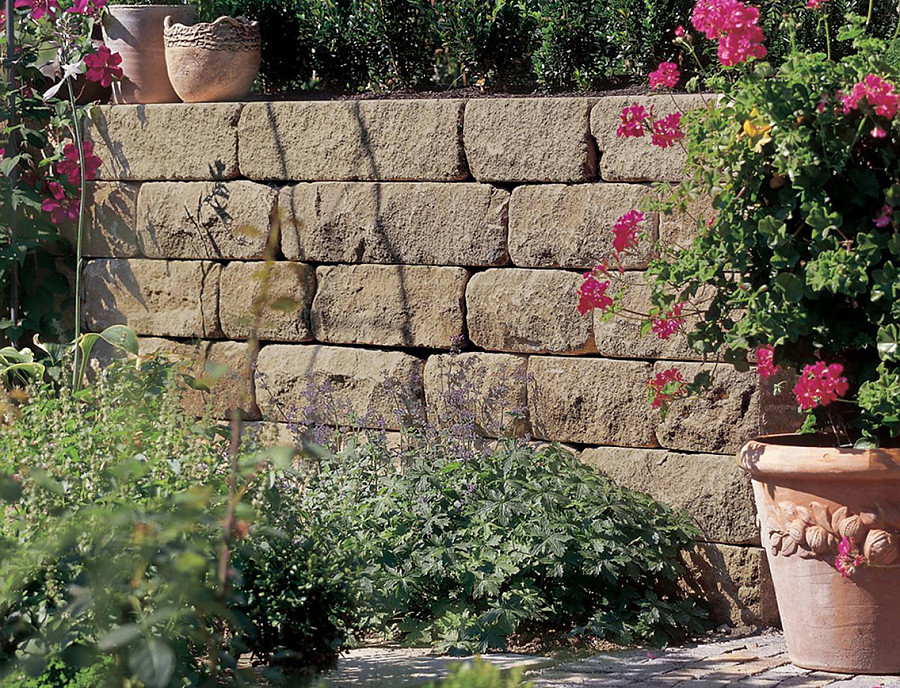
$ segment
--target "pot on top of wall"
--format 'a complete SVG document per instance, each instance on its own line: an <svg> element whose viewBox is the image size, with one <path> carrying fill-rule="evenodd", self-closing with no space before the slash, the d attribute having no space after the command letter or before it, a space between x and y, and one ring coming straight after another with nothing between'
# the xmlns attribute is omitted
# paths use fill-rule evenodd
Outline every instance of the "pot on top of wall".
<svg viewBox="0 0 900 688"><path fill-rule="evenodd" d="M166 63L170 80L178 96L185 102L235 101L244 98L250 91L260 66L262 44L258 23L244 18L221 17L210 23L201 23L189 26L177 22L177 18L170 16L165 18L164 38Z"/></svg>
<svg viewBox="0 0 900 688"><path fill-rule="evenodd" d="M103 39L110 50L122 56L121 66L126 79L114 84L113 99L117 104L134 103L171 103L181 101L170 82L166 67L163 33L165 17L170 16L181 23L192 23L196 13L196 7L181 2L165 4L165 0L157 0L154 4L130 3L115 0L109 6L103 22Z"/></svg>

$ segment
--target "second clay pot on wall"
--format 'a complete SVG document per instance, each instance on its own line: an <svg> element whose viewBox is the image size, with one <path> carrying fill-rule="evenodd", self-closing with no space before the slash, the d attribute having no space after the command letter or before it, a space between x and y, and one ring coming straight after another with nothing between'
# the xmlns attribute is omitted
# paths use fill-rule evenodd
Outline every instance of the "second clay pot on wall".
<svg viewBox="0 0 900 688"><path fill-rule="evenodd" d="M178 96L185 102L239 101L249 93L260 66L261 54L261 38L258 23L241 18L221 17L214 22L188 26L173 22L171 17L166 17L164 33L166 62L169 78Z"/></svg>

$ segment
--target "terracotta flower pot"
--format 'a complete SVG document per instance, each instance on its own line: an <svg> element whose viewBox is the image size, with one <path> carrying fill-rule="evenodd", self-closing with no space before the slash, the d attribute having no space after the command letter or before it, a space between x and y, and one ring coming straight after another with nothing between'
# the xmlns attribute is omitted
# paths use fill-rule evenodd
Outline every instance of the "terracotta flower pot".
<svg viewBox="0 0 900 688"><path fill-rule="evenodd" d="M241 18L221 17L214 22L187 26L175 22L172 17L165 17L165 53L168 72L173 87L184 102L236 101L242 99L249 93L260 66L262 44L258 23Z"/></svg>
<svg viewBox="0 0 900 688"><path fill-rule="evenodd" d="M760 524L791 661L801 667L837 672L875 674L900 673L900 654L897 650L897 636L900 631L900 463L900 449L856 449L831 447L827 438L803 435L785 435L762 438L747 443L740 452L741 461L752 477ZM845 578L836 566L840 543L846 537L853 546L851 556L864 555L868 561Z"/></svg>
<svg viewBox="0 0 900 688"><path fill-rule="evenodd" d="M122 57L121 67L127 80L114 84L113 98L116 103L164 103L179 102L178 96L170 83L166 67L163 33L165 16L172 16L176 21L190 23L195 16L196 7L188 5L111 5L104 20L103 29L104 42L111 51L119 53Z"/></svg>

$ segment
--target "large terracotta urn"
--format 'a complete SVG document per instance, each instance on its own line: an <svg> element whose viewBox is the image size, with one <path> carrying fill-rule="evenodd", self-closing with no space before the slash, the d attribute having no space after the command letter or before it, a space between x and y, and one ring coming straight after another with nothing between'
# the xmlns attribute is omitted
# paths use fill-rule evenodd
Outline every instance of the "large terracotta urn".
<svg viewBox="0 0 900 688"><path fill-rule="evenodd" d="M172 17L166 17L164 37L168 73L175 91L184 102L240 101L249 93L260 67L262 43L258 23L241 18L221 17L214 22L185 26Z"/></svg>
<svg viewBox="0 0 900 688"><path fill-rule="evenodd" d="M752 478L761 529L791 662L801 667L844 673L883 674L900 673L900 593L900 449L835 448L826 436L786 435L760 438L744 445L739 457Z"/></svg>
<svg viewBox="0 0 900 688"><path fill-rule="evenodd" d="M181 101L170 83L166 66L163 34L165 17L172 16L175 21L190 23L194 19L196 8L190 5L110 5L103 24L104 42L110 50L122 56L121 66L126 79L113 85L113 100L117 103L170 103Z"/></svg>

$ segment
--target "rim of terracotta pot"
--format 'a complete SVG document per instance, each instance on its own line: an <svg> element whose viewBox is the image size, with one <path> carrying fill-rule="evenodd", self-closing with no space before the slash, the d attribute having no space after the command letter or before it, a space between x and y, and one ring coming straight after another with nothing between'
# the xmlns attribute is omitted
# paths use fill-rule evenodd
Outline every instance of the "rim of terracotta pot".
<svg viewBox="0 0 900 688"><path fill-rule="evenodd" d="M173 5L159 4L123 5L107 5L108 9L112 12L131 12L143 10L168 10L171 14L174 9L175 13L181 10L192 10L196 12L196 5L186 3Z"/></svg>
<svg viewBox="0 0 900 688"><path fill-rule="evenodd" d="M826 435L782 434L759 437L748 442L741 448L739 456L742 466L750 472L753 477L769 475L800 477L806 475L821 480L879 480L900 481L900 447L859 449L850 447L835 447L830 437Z"/></svg>

